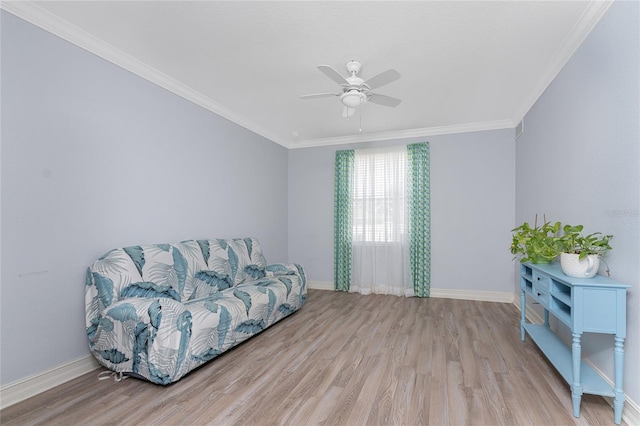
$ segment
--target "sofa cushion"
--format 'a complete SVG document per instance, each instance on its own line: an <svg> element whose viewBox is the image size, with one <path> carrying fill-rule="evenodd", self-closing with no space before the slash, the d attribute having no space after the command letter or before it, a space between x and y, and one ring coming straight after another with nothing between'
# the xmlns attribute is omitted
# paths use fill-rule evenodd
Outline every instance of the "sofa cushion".
<svg viewBox="0 0 640 426"><path fill-rule="evenodd" d="M233 286L231 279L227 274L221 274L216 271L205 270L201 270L194 275L194 278L199 281L205 282L212 290L206 293L210 293L229 288Z"/></svg>
<svg viewBox="0 0 640 426"><path fill-rule="evenodd" d="M221 276L225 276L223 275L231 276L231 272L227 250L228 246L227 241L223 239L214 239L212 240L198 240L197 242L201 248L208 270L217 272Z"/></svg>
<svg viewBox="0 0 640 426"><path fill-rule="evenodd" d="M196 241L192 240L179 243L124 247L122 251L134 266L139 274L129 272L129 282L119 285L121 298L134 297L167 297L182 301L195 297L202 297L213 292L209 284L196 279L195 273L208 268L199 245ZM110 275L118 277L124 274L115 272ZM116 252L109 255L117 258L120 254Z"/></svg>
<svg viewBox="0 0 640 426"><path fill-rule="evenodd" d="M253 238L247 238L243 239L234 239L228 241L228 251L229 261L231 268L231 275L234 281L234 286L244 282L261 278L265 276L266 261L262 253L261 245L257 239Z"/></svg>
<svg viewBox="0 0 640 426"><path fill-rule="evenodd" d="M200 246L209 271L217 273L218 278L229 277L233 285L237 285L245 281L260 278L265 276L266 261L262 253L261 245L256 238L246 238L244 239L231 239L197 240Z"/></svg>
<svg viewBox="0 0 640 426"><path fill-rule="evenodd" d="M176 292L174 288L169 285L159 285L153 282L140 281L140 282L132 283L122 288L120 295L120 299L131 298L147 298L164 297L173 299L177 301L181 301L180 295Z"/></svg>
<svg viewBox="0 0 640 426"><path fill-rule="evenodd" d="M245 280L253 280L265 278L267 274L266 268L260 265L251 264L244 267L243 271L245 275Z"/></svg>

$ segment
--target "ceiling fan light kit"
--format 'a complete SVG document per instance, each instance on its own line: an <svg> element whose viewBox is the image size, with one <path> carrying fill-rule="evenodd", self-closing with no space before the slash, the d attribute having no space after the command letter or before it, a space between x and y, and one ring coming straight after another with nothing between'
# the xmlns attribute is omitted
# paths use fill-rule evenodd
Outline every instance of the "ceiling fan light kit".
<svg viewBox="0 0 640 426"><path fill-rule="evenodd" d="M356 108L360 106L365 103L366 103L367 99L366 95L360 91L356 89L352 89L341 95L341 100L344 105L349 108Z"/></svg>
<svg viewBox="0 0 640 426"><path fill-rule="evenodd" d="M390 69L365 80L357 76L361 68L361 62L354 60L346 62L346 68L350 75L348 77L344 77L332 67L328 65L318 65L317 68L332 80L341 86L342 91L337 93L322 93L306 95L301 96L302 99L309 99L339 96L341 101L345 108L343 116L347 118L352 115L355 109L363 105L369 101L381 105L389 107L395 107L399 105L402 100L388 96L373 93L372 90L397 80L401 77L398 71L394 69Z"/></svg>

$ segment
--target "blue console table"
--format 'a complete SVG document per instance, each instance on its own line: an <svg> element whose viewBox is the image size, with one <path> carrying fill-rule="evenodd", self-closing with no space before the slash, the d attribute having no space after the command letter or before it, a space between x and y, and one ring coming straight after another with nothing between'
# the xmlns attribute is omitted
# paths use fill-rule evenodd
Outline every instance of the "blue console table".
<svg viewBox="0 0 640 426"><path fill-rule="evenodd" d="M630 286L599 275L586 279L569 277L563 273L559 264L541 264L523 263L521 267L520 279L521 293L521 340L525 341L525 332L528 334L571 387L574 417L579 417L581 397L583 393L614 397L614 420L617 425L621 423L625 397L623 388L624 352L624 340L626 336L626 291ZM584 332L614 334L614 346L613 351L615 386L611 386L592 368L581 359L581 337ZM526 322L526 296L530 297L544 308L544 324L532 324ZM567 346L549 326L549 313L571 329L572 337L571 347Z"/></svg>

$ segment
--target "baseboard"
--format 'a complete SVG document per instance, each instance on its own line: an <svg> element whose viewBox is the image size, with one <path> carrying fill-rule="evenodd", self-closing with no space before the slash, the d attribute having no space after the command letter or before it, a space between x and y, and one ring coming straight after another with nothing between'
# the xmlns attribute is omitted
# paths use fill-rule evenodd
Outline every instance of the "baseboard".
<svg viewBox="0 0 640 426"><path fill-rule="evenodd" d="M4 408L29 398L99 368L100 366L93 356L88 356L60 366L46 372L29 377L9 384L0 388L0 410Z"/></svg>
<svg viewBox="0 0 640 426"><path fill-rule="evenodd" d="M467 300L484 301L507 303L514 303L514 293L484 291L458 290L431 288L430 293L430 297L437 298L443 298ZM308 288L320 290L334 290L334 282L308 281Z"/></svg>
<svg viewBox="0 0 640 426"><path fill-rule="evenodd" d="M472 290L457 290L447 289L431 288L430 293L430 297L437 298L459 299L464 300L483 301L505 303L513 303L515 294L507 292L480 291Z"/></svg>
<svg viewBox="0 0 640 426"><path fill-rule="evenodd" d="M636 425L640 425L640 405L627 397L624 406L622 418L625 423L630 426ZM613 407L613 400L610 398L605 398L609 404Z"/></svg>
<svg viewBox="0 0 640 426"><path fill-rule="evenodd" d="M312 281L308 281L307 285L309 289L324 290L334 290L334 286L333 282Z"/></svg>

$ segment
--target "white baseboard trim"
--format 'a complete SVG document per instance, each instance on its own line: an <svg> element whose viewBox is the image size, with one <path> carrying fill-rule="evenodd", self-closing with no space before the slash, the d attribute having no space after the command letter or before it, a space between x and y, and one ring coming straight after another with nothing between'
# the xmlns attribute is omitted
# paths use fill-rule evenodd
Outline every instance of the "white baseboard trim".
<svg viewBox="0 0 640 426"><path fill-rule="evenodd" d="M514 293L484 291L462 290L456 290L431 288L430 293L430 297L437 298L443 298L467 300L484 301L507 303L514 303ZM308 289L327 290L334 290L334 282L308 281Z"/></svg>
<svg viewBox="0 0 640 426"><path fill-rule="evenodd" d="M312 281L308 281L307 285L309 289L324 290L328 290L333 291L334 289L335 291L333 282Z"/></svg>
<svg viewBox="0 0 640 426"><path fill-rule="evenodd" d="M6 385L0 388L0 410L9 406L22 401L94 370L101 367L91 355L57 367L53 369Z"/></svg>
<svg viewBox="0 0 640 426"><path fill-rule="evenodd" d="M629 425L640 425L640 404L626 397L625 404L623 411L622 419ZM613 401L606 401L613 406Z"/></svg>
<svg viewBox="0 0 640 426"><path fill-rule="evenodd" d="M430 293L430 297L437 298L459 299L464 300L483 301L505 303L513 303L514 297L514 293L502 292L467 290L439 289L437 288L431 288Z"/></svg>

